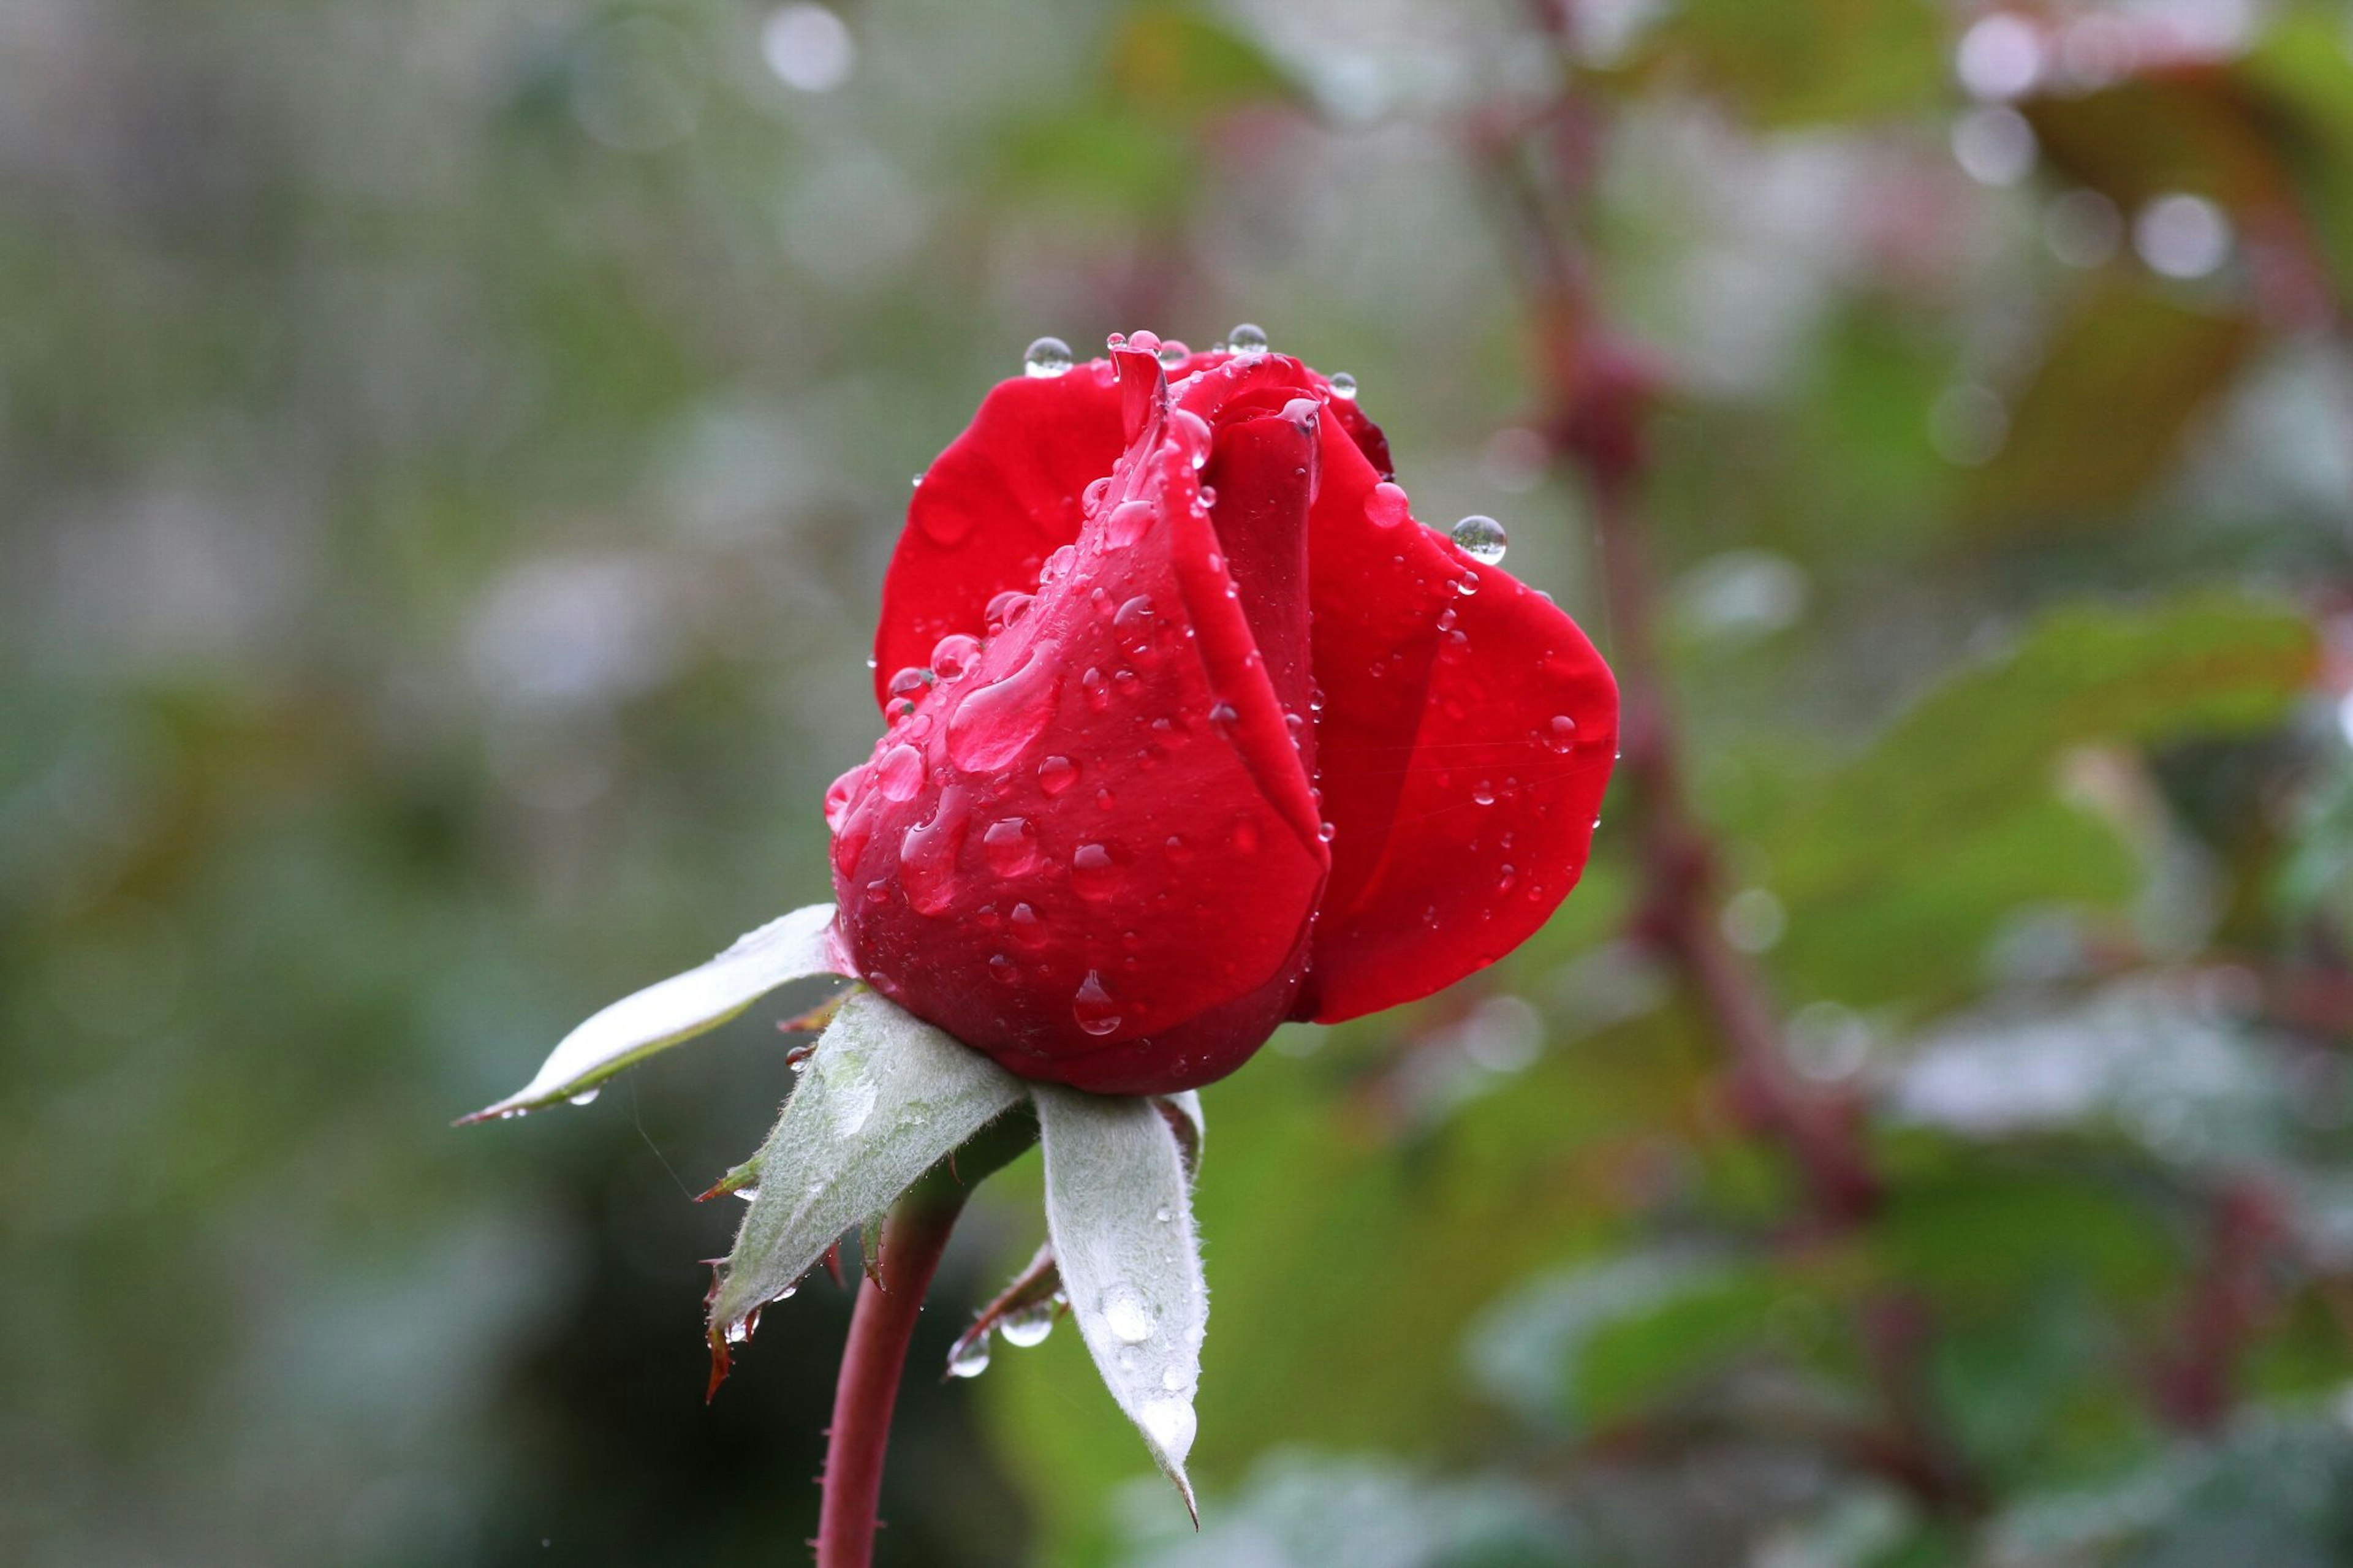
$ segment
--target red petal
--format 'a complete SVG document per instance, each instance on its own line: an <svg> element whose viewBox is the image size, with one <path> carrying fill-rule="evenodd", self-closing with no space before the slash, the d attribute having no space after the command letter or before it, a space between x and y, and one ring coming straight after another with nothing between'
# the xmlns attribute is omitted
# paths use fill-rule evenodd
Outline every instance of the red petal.
<svg viewBox="0 0 2353 1568"><path fill-rule="evenodd" d="M841 928L861 973L880 990L1018 1072L1103 1092L1160 1092L1208 1081L1243 1060L1293 1006L1312 916L1328 864L1305 774L1198 487L1191 452L1213 418L1231 429L1247 461L1264 461L1280 439L1252 416L1282 388L1279 366L1202 377L1176 413L1163 409L1159 366L1146 355L1122 355L1124 378L1150 380L1139 433L1069 556L963 678L931 688L882 741L876 765L845 789L836 846ZM1288 515L1253 509L1254 528L1304 534L1306 486L1293 483ZM1290 468L1313 469L1316 451L1294 426ZM1286 612L1276 595L1260 590L1256 610L1270 628ZM1303 637L1306 605L1294 591L1286 611Z"/></svg>
<svg viewBox="0 0 2353 1568"><path fill-rule="evenodd" d="M1563 612L1498 568L1478 565L1444 538L1406 518L1402 491L1374 492L1379 478L1354 442L1328 425L1322 441L1322 488L1310 522L1314 669L1324 703L1318 722L1324 814L1335 826L1333 870L1315 940L1306 1004L1319 1021L1334 1022L1423 996L1504 955L1541 925L1579 878L1616 750L1617 700L1614 679L1583 634Z"/></svg>
<svg viewBox="0 0 2353 1568"><path fill-rule="evenodd" d="M1000 383L985 398L972 423L925 472L910 505L908 520L886 576L875 650L877 702L886 698L888 682L901 668L928 667L936 641L951 633L981 634L987 603L1001 591L1033 589L1046 556L1078 535L1086 486L1110 472L1134 427L1123 424L1124 384L1132 398L1145 394L1142 379L1116 380L1111 363L1099 359L1051 378L1018 377ZM1328 380L1283 355L1240 361L1227 353L1193 354L1169 374L1178 380L1235 363L1277 365L1285 382L1314 392L1381 477L1392 468L1383 432L1353 402L1330 395Z"/></svg>
<svg viewBox="0 0 2353 1568"><path fill-rule="evenodd" d="M1119 395L1109 363L1097 360L1050 378L1020 377L1002 382L987 395L969 427L940 455L918 485L885 582L876 649L878 702L899 668L929 666L933 646L948 633L981 634L986 605L999 591L1033 588L1045 556L1077 537L1087 484L1108 475L1124 448Z"/></svg>

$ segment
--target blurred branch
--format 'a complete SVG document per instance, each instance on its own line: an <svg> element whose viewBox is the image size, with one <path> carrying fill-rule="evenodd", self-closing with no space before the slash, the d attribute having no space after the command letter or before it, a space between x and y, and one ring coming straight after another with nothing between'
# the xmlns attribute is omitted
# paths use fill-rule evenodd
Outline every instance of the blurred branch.
<svg viewBox="0 0 2353 1568"><path fill-rule="evenodd" d="M1621 688L1621 775L1632 787L1646 889L1639 932L1675 961L1731 1053L1736 1104L1747 1122L1778 1137L1802 1172L1817 1221L1835 1230L1871 1214L1881 1193L1852 1099L1812 1088L1793 1073L1781 1048L1779 1026L1762 975L1726 942L1720 926L1716 843L1685 797L1674 713L1653 631L1658 595L1641 500L1648 466L1645 424L1667 377L1656 362L1614 334L1596 304L1586 261L1573 241L1575 201L1587 183L1602 132L1590 101L1571 91L1564 66L1563 91L1543 116L1481 126L1482 146L1504 192L1535 320L1535 349L1548 402L1541 426L1556 461L1588 489L1597 521L1612 663ZM1533 0L1537 22L1557 44L1564 42L1566 14L1556 0Z"/></svg>
<svg viewBox="0 0 2353 1568"><path fill-rule="evenodd" d="M1828 1235L1852 1232L1877 1211L1885 1187L1864 1136L1859 1100L1808 1084L1790 1068L1766 977L1727 941L1721 927L1718 844L1686 796L1676 716L1655 634L1658 591L1643 508L1648 420L1670 378L1662 365L1614 331L1597 301L1589 266L1575 237L1606 129L1597 102L1576 89L1566 0L1530 0L1534 21L1554 46L1560 89L1535 115L1504 114L1473 127L1478 144L1499 185L1528 297L1546 402L1541 426L1555 462L1589 495L1599 538L1611 660L1621 688L1621 776L1630 786L1645 887L1637 932L1674 963L1730 1055L1734 1103L1745 1121L1778 1141L1801 1173L1814 1229ZM1934 1323L1922 1302L1890 1292L1863 1302L1859 1320L1884 1410L1884 1426L1862 1437L1852 1449L1933 1510L1969 1514L1983 1507L1983 1491L1936 1426L1925 1379Z"/></svg>
<svg viewBox="0 0 2353 1568"><path fill-rule="evenodd" d="M2202 1435L2219 1430L2232 1407L2236 1370L2242 1352L2255 1336L2274 1298L2268 1266L2285 1237L2285 1219L2277 1195L2260 1179L2242 1175L2225 1182L2210 1203L2208 1253L2184 1310L2178 1346L2153 1372L2153 1391L2160 1414L2176 1427Z"/></svg>

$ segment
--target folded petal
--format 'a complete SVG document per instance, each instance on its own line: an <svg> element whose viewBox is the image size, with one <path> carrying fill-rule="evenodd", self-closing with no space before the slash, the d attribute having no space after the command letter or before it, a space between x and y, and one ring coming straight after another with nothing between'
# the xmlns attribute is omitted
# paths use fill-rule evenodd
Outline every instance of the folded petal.
<svg viewBox="0 0 2353 1568"><path fill-rule="evenodd" d="M928 667L938 639L952 633L980 635L987 604L1001 591L1033 589L1046 557L1078 536L1086 488L1107 476L1124 449L1120 394L1108 362L1095 360L1051 378L1019 377L1002 382L987 395L970 426L923 475L911 503L907 521L886 577L876 647L877 700L885 699L889 680L901 668Z"/></svg>
<svg viewBox="0 0 2353 1568"><path fill-rule="evenodd" d="M1409 519L1404 492L1383 481L1354 442L1329 427L1322 439L1322 484L1310 525L1315 678L1323 698L1317 751L1324 814L1334 825L1333 864L1303 1005L1317 1020L1334 1022L1428 994L1505 954L1542 924L1579 878L1616 751L1617 689L1604 662L1569 616L1497 567L1479 565L1445 538Z"/></svg>
<svg viewBox="0 0 2353 1568"><path fill-rule="evenodd" d="M1043 562L1037 595L1000 604L1002 628L959 675L913 694L866 769L843 781L830 803L845 939L868 982L1016 1072L1105 1092L1157 1092L1192 1087L1240 1064L1290 1009L1327 862L1307 777L1198 479L1212 451L1211 418L1254 419L1275 395L1276 370L1202 379L1174 409L1151 355L1121 353L1120 376L1145 390L1134 437L1071 549ZM1314 468L1310 432L1293 427L1293 468ZM1303 486L1288 519L1294 537L1305 528Z"/></svg>

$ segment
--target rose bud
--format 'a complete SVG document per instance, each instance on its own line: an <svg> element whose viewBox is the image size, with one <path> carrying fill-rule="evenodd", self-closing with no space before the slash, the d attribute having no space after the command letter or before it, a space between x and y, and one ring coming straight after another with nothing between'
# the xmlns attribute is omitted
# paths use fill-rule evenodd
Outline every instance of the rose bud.
<svg viewBox="0 0 2353 1568"><path fill-rule="evenodd" d="M1451 539L1413 521L1380 433L1342 389L1291 357L1262 352L1188 355L1141 334L1103 360L1003 382L920 482L885 584L876 675L888 727L871 756L828 792L839 938L871 985L1018 1074L1103 1093L1163 1093L1204 1084L1238 1068L1284 1019L1340 1020L1426 995L1505 954L1541 925L1579 877L1616 750L1617 698L1610 672L1570 617L1493 564L1501 531Z"/></svg>

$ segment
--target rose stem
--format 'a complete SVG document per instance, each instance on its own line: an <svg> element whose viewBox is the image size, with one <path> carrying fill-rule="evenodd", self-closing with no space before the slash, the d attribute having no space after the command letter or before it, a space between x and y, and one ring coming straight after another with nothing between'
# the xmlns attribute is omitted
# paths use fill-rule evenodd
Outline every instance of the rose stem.
<svg viewBox="0 0 2353 1568"><path fill-rule="evenodd" d="M954 1184L923 1184L895 1205L883 1227L879 1261L860 1285L839 1376L822 1485L822 1501L816 1559L818 1568L869 1568L878 1525L878 1503L896 1394L921 1306L965 1202L965 1189Z"/></svg>
<svg viewBox="0 0 2353 1568"><path fill-rule="evenodd" d="M895 1398L918 1313L971 1188L1037 1142L1037 1121L1026 1101L987 1125L908 1189L891 1209L858 1297L839 1375L822 1487L816 1568L869 1568L878 1525L878 1503Z"/></svg>

